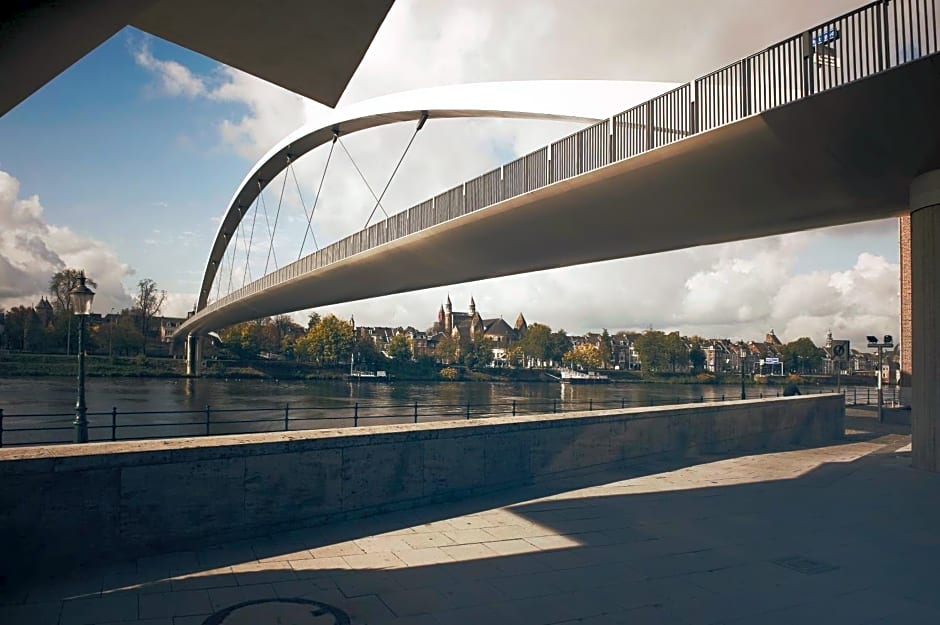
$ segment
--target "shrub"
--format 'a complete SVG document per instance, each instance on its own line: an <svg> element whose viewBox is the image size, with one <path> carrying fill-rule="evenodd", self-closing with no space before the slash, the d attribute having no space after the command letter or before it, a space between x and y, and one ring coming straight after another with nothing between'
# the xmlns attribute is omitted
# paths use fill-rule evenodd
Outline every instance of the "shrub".
<svg viewBox="0 0 940 625"><path fill-rule="evenodd" d="M456 380L458 373L456 369L452 367L447 367L439 371L440 376L444 379L449 380Z"/></svg>

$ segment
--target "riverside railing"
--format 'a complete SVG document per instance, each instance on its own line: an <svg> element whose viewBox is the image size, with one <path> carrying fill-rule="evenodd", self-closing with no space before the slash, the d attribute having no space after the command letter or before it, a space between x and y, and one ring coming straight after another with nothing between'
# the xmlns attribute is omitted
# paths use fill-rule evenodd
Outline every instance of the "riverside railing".
<svg viewBox="0 0 940 625"><path fill-rule="evenodd" d="M451 420L468 420L502 416L543 415L571 412L716 402L740 399L740 393L727 391L721 395L688 397L659 395L640 400L627 398L574 400L552 399L512 400L493 403L465 402L461 403L409 402L387 403L353 402L341 405L319 406L286 403L259 407L215 407L208 405L198 409L176 410L120 410L115 406L109 411L87 412L89 441L137 440L306 430ZM50 413L9 413L0 408L0 447L72 443L74 412ZM848 405L874 402L878 396L874 390L867 394L843 388ZM776 389L749 390L748 399L780 397L783 391ZM804 390L804 394L831 393L835 390L815 389ZM884 401L891 402L893 397L886 392Z"/></svg>
<svg viewBox="0 0 940 625"><path fill-rule="evenodd" d="M357 254L497 203L701 133L867 77L939 52L937 0L878 0L826 22L582 130L314 252L208 304L200 312L214 310Z"/></svg>

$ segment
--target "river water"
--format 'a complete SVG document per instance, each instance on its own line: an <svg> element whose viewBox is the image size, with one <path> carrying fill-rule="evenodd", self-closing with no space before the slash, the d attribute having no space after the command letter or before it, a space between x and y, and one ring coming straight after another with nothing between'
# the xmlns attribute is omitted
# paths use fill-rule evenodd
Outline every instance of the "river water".
<svg viewBox="0 0 940 625"><path fill-rule="evenodd" d="M505 414L519 414L665 404L740 398L740 386L619 383L596 385L574 385L555 383L466 382L375 382L125 378L89 378L85 385L92 439L111 439L113 422L115 439L206 434L206 413L209 406L209 431L214 434L285 429L285 406L290 429L301 429L413 422L417 403L418 421L465 418L469 402L471 418ZM76 395L74 378L24 377L0 379L0 407L3 411L4 445L70 441ZM773 397L780 387L748 387L748 395L755 397L762 392ZM14 431L42 427L42 431Z"/></svg>

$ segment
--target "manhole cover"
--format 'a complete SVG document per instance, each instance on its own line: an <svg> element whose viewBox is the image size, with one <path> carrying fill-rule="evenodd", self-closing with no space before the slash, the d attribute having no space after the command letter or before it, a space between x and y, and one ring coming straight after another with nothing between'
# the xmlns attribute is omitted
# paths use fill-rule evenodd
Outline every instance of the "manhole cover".
<svg viewBox="0 0 940 625"><path fill-rule="evenodd" d="M836 569L840 567L800 556L794 556L775 560L772 562L783 567L791 569L804 574L810 575L828 572Z"/></svg>
<svg viewBox="0 0 940 625"><path fill-rule="evenodd" d="M345 612L335 607L321 602L300 598L290 598L288 599L265 599L248 601L231 606L211 615L204 621L202 625L350 625L350 618Z"/></svg>

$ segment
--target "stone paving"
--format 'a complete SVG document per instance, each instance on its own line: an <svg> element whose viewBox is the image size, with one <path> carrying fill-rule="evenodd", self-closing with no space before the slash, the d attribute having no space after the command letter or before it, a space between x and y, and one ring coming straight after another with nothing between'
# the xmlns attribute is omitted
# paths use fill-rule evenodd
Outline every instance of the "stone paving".
<svg viewBox="0 0 940 625"><path fill-rule="evenodd" d="M170 624L468 625L577 623L602 624L930 624L940 624L940 586L936 571L940 553L940 475L910 469L909 435L856 418L866 431L850 430L844 444L740 457L700 457L675 463L661 462L478 498L187 552L167 554L89 570L73 571L18 587L14 580L0 597L0 621L3 625Z"/></svg>

